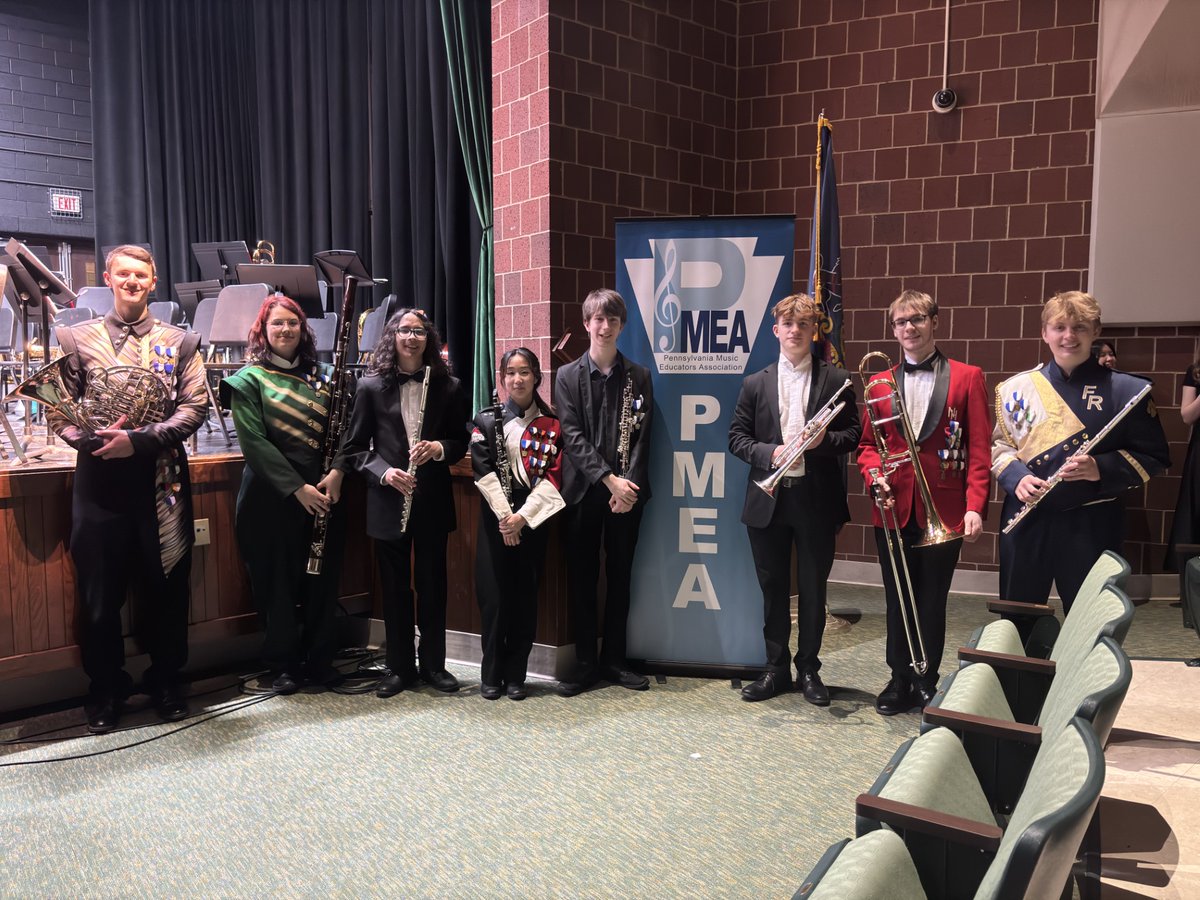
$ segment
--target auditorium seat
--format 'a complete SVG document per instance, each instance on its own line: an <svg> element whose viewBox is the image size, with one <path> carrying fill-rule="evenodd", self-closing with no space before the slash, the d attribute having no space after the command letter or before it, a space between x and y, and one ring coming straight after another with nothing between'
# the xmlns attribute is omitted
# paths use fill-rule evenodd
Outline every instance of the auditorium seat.
<svg viewBox="0 0 1200 900"><path fill-rule="evenodd" d="M1009 813L1017 801L1034 759L1047 735L1053 735L1075 716L1090 722L1103 748L1132 680L1132 668L1126 652L1110 637L1102 637L1077 669L1057 672L1035 723L1020 723L1012 713L994 669L986 664L969 665L947 676L930 706L926 707L921 726L922 733L941 727L951 730L959 737L993 811Z"/></svg>
<svg viewBox="0 0 1200 900"><path fill-rule="evenodd" d="M988 609L1003 616L1000 620L978 627L965 645L996 652L1047 658L1062 626L1049 605L1031 604L1003 600L989 602ZM1077 593L1072 609L1096 596L1105 584L1111 582L1123 588L1130 573L1129 563L1113 551L1105 551L1098 558ZM1020 619L1035 620L1028 640L1022 641L1015 623Z"/></svg>
<svg viewBox="0 0 1200 900"><path fill-rule="evenodd" d="M383 307L378 307L367 311L362 327L359 345L359 363L366 363L369 359L371 353L378 342L386 322L386 315Z"/></svg>
<svg viewBox="0 0 1200 900"><path fill-rule="evenodd" d="M85 307L92 309L99 316L107 315L114 307L114 298L112 289L105 285L99 286L85 286L79 290L76 301L76 308Z"/></svg>
<svg viewBox="0 0 1200 900"><path fill-rule="evenodd" d="M1109 582L1092 598L1081 598L1066 618L1047 659L994 651L983 647L959 649L960 664L986 662L995 668L1010 707L1018 721L1035 722L1057 668L1070 668L1079 664L1101 636L1111 637L1118 645L1124 641L1134 614L1134 607L1122 590Z"/></svg>
<svg viewBox="0 0 1200 900"><path fill-rule="evenodd" d="M315 347L318 360L324 362L332 362L337 339L338 321L338 314L330 313L320 319L308 318L308 324L314 334Z"/></svg>
<svg viewBox="0 0 1200 900"><path fill-rule="evenodd" d="M883 827L834 845L823 855L792 900L913 900L920 898L973 897L977 900L1053 898L1062 895L1103 786L1104 760L1099 741L1088 723L1075 717L1054 738L1031 770L1028 786L1004 828L986 821L957 817L864 795L858 798L858 813L874 819ZM926 773L936 782L937 771Z"/></svg>
<svg viewBox="0 0 1200 900"><path fill-rule="evenodd" d="M162 322L173 325L181 325L184 320L182 309L179 304L173 301L157 301L149 303L149 309L152 316Z"/></svg>

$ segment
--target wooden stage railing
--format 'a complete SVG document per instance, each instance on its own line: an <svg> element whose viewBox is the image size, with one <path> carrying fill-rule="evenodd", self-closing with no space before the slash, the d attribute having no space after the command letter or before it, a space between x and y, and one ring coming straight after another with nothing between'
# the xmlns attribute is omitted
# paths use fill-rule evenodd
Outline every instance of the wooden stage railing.
<svg viewBox="0 0 1200 900"><path fill-rule="evenodd" d="M0 680L76 668L81 663L76 633L75 572L66 546L70 534L72 467L35 467L0 471ZM234 513L243 465L240 455L194 456L190 461L195 518L209 520L211 544L193 551L189 641L196 643L250 633L259 627L235 538ZM479 615L474 593L474 558L480 503L466 463L454 467L453 490L459 529L450 536L448 629L478 635ZM349 518L339 602L349 614L381 616L378 580L371 541L365 535L365 487L359 479L349 477L339 512ZM556 647L569 643L565 580L556 522L551 524L550 545L539 599L538 642ZM136 610L130 602L124 612L125 634L132 635ZM127 639L127 653L139 652L132 637Z"/></svg>

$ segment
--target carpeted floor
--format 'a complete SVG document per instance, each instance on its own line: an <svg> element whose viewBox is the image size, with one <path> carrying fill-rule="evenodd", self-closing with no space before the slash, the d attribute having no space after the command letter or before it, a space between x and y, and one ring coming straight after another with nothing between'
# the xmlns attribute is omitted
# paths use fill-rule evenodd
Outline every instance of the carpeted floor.
<svg viewBox="0 0 1200 900"><path fill-rule="evenodd" d="M829 843L852 833L854 796L866 789L899 743L917 732L915 713L886 719L873 712L872 699L885 681L881 591L831 584L830 607L854 624L826 633L823 674L834 696L829 709L812 708L798 693L756 705L743 702L728 682L676 677L639 694L611 686L570 699L559 698L548 683L534 683L529 700L486 702L477 695L478 669L454 665L465 691L445 697L425 687L387 700L329 693L267 698L179 731L136 713L124 721L137 727L108 736L3 747L0 775L0 892L3 896L304 897L789 897ZM1195 636L1179 626L1179 608L1154 603L1140 609L1127 645L1132 655L1194 656ZM957 646L977 624L989 620L982 598L953 596L950 603L947 647ZM0 735L9 741L72 725L51 737L81 734L82 712L71 710L7 726ZM194 685L194 710L246 703L226 678ZM119 748L149 738L149 743L83 759L12 767L17 763ZM1180 636L1143 633L1142 623Z"/></svg>

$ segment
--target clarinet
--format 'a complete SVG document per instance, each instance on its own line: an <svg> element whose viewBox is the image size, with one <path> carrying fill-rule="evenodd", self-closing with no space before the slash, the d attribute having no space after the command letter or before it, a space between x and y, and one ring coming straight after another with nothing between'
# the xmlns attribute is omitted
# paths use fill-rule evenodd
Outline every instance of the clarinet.
<svg viewBox="0 0 1200 900"><path fill-rule="evenodd" d="M325 474L330 471L337 454L341 433L346 425L349 403L348 342L353 322L353 309L358 278L347 273L344 278L342 303L334 354L334 370L330 385L331 395L327 425L323 443L321 472ZM315 516L306 570L306 574L317 575L321 574L330 513L319 513Z"/></svg>
<svg viewBox="0 0 1200 900"><path fill-rule="evenodd" d="M640 395L635 399L633 393L633 372L627 372L624 382L618 426L619 436L617 451L618 461L618 477L626 478L629 470L633 432L638 428L645 414L643 410L643 399Z"/></svg>
<svg viewBox="0 0 1200 900"><path fill-rule="evenodd" d="M512 497L512 477L506 439L504 432L504 410L499 401L498 392L494 389L492 393L492 405L491 409L494 423L494 452L496 471L507 502L511 511Z"/></svg>
<svg viewBox="0 0 1200 900"><path fill-rule="evenodd" d="M425 365L419 407L414 433L417 441L421 440L421 434L426 408L430 378L432 370L430 366ZM415 485L413 491L405 495L402 516L400 531L402 535L407 533L415 492ZM408 475L416 477L417 464L411 460L411 449L410 452L410 463L407 469Z"/></svg>

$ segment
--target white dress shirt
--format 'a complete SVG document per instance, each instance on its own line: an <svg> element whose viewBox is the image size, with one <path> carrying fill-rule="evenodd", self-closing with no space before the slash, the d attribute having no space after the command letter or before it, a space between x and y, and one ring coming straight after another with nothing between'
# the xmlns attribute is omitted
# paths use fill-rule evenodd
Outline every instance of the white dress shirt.
<svg viewBox="0 0 1200 900"><path fill-rule="evenodd" d="M810 397L813 365L811 353L805 356L798 365L793 366L781 352L778 367L778 388L780 415L780 427L785 446L802 431L806 422L806 411ZM788 477L804 476L805 470L803 455L796 462L787 472Z"/></svg>
<svg viewBox="0 0 1200 900"><path fill-rule="evenodd" d="M920 433L927 414L934 387L935 373L929 370L921 370L906 373L904 377L904 402L914 433ZM906 353L906 359L911 365L925 361L908 358ZM925 359L937 352L935 348Z"/></svg>

